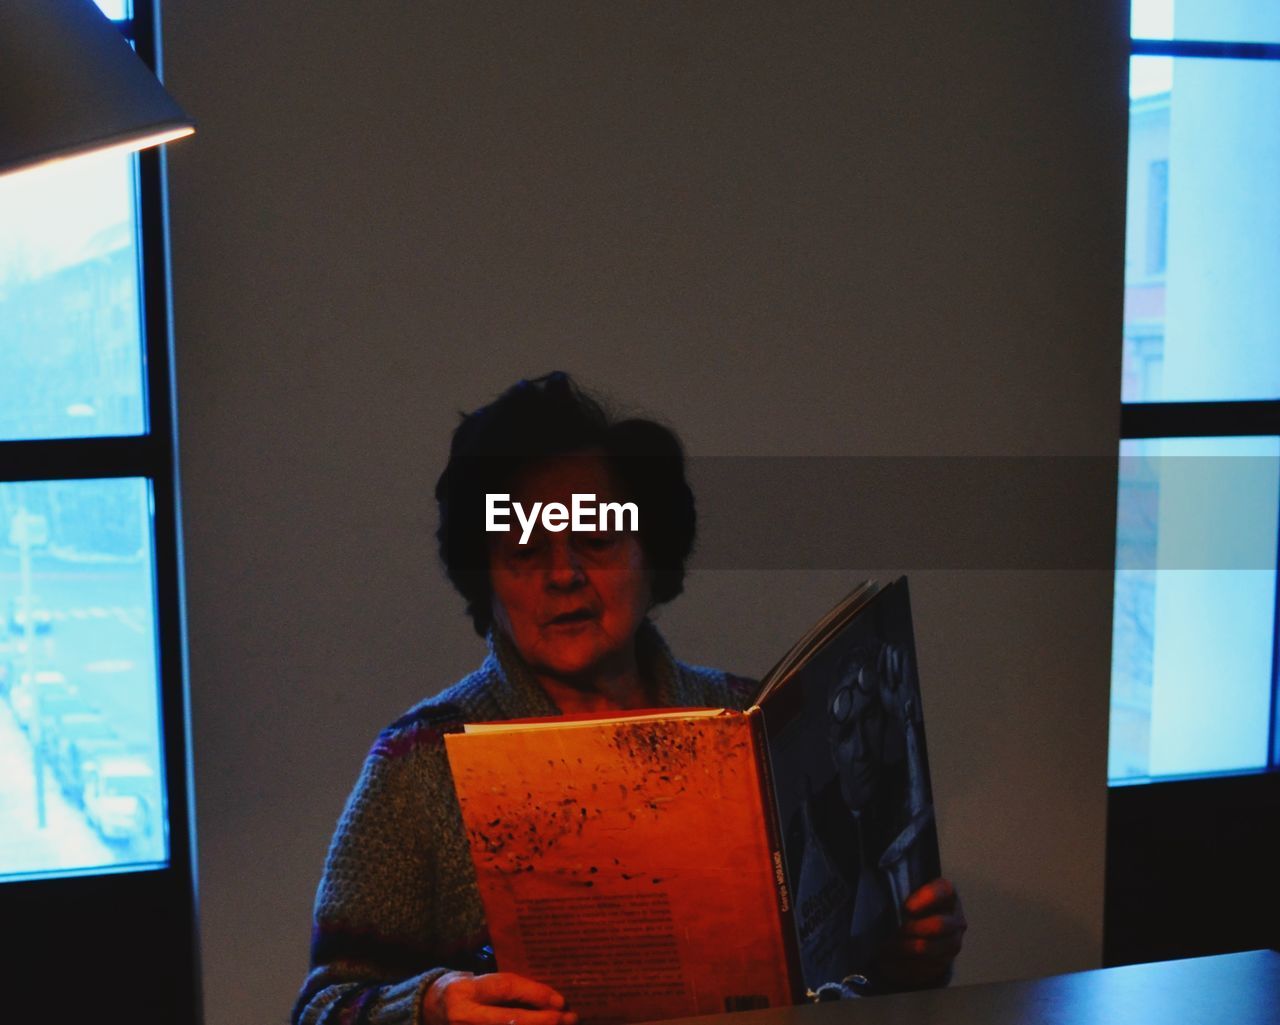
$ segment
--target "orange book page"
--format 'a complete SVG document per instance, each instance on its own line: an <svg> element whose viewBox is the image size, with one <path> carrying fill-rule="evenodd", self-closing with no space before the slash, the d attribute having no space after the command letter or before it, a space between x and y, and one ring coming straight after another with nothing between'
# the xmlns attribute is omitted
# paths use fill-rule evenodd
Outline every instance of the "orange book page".
<svg viewBox="0 0 1280 1025"><path fill-rule="evenodd" d="M721 717L585 723L560 729L447 735L446 742L498 965L555 987L588 1023L641 1021L790 1003L790 990L751 728L746 716L729 712Z"/></svg>

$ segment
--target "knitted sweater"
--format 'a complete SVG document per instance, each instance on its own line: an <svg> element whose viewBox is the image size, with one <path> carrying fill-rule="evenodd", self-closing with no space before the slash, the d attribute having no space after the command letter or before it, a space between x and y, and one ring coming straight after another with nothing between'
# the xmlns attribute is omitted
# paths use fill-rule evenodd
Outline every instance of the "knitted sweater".
<svg viewBox="0 0 1280 1025"><path fill-rule="evenodd" d="M422 997L433 981L450 969L484 970L476 955L489 938L442 736L465 723L561 714L502 635L490 634L490 652L480 668L439 695L420 702L378 736L336 827L315 901L310 971L292 1012L295 1025L419 1025ZM642 674L652 687L659 706L746 708L756 693L752 681L675 661L654 625L645 620L636 638Z"/></svg>

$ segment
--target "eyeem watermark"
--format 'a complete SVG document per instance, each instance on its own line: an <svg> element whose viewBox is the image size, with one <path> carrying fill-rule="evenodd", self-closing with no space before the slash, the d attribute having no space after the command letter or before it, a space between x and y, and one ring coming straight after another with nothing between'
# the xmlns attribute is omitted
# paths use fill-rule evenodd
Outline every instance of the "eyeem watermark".
<svg viewBox="0 0 1280 1025"><path fill-rule="evenodd" d="M513 512L521 528L520 544L526 544L539 519L543 528L551 532L612 530L638 531L638 507L634 502L596 502L596 495L573 493L570 507L554 502L549 503L535 502L528 512L520 502L511 502L509 494L487 493L486 498L486 532L509 532L512 528L509 518Z"/></svg>

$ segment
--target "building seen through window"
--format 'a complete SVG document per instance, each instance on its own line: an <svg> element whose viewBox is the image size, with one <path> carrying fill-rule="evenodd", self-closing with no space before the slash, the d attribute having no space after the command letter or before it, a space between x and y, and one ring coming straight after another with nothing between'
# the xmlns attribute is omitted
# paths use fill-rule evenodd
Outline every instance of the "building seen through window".
<svg viewBox="0 0 1280 1025"><path fill-rule="evenodd" d="M0 245L0 441L140 434L145 429L134 157L111 154L66 162L39 173L0 179L0 218L6 226Z"/></svg>

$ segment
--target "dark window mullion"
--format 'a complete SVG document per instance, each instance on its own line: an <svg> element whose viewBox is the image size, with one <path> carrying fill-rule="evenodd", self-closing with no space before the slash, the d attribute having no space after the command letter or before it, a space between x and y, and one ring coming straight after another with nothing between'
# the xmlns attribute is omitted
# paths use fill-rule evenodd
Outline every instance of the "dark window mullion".
<svg viewBox="0 0 1280 1025"><path fill-rule="evenodd" d="M1280 60L1280 43L1145 39L1132 39L1130 51L1133 56L1155 56L1263 60Z"/></svg>
<svg viewBox="0 0 1280 1025"><path fill-rule="evenodd" d="M0 482L88 479L131 477L168 478L171 474L168 444L152 435L143 436L0 442Z"/></svg>
<svg viewBox="0 0 1280 1025"><path fill-rule="evenodd" d="M1121 438L1126 439L1231 436L1253 436L1280 435L1280 400L1126 403L1121 409Z"/></svg>

